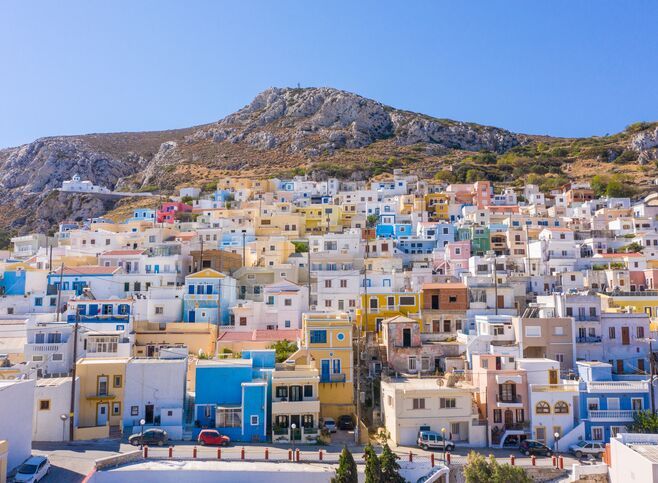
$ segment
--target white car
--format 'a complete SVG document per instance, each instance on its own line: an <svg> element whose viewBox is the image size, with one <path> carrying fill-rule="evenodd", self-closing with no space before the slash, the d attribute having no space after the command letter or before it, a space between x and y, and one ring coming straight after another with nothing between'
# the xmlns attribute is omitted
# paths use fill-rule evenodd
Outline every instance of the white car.
<svg viewBox="0 0 658 483"><path fill-rule="evenodd" d="M580 441L579 443L569 446L569 450L578 458L580 458L585 455L593 455L598 457L602 457L605 452L605 444L600 442L584 441Z"/></svg>
<svg viewBox="0 0 658 483"><path fill-rule="evenodd" d="M47 457L41 456L32 456L25 461L19 468L14 478L14 481L23 483L28 482L37 482L42 480L50 471L50 463Z"/></svg>
<svg viewBox="0 0 658 483"><path fill-rule="evenodd" d="M332 418L325 418L323 421L323 427L328 431L331 433L335 433L337 432L337 428L335 420Z"/></svg>

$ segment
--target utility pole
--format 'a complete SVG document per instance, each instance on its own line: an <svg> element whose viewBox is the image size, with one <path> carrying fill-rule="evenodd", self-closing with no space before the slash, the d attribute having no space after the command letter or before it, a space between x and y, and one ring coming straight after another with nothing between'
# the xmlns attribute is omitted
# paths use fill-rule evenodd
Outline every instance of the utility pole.
<svg viewBox="0 0 658 483"><path fill-rule="evenodd" d="M495 315L498 315L498 286L497 275L496 258L494 254L493 263L493 270L494 286L495 308Z"/></svg>
<svg viewBox="0 0 658 483"><path fill-rule="evenodd" d="M56 321L59 322L60 320L60 309L61 295L63 279L64 263L62 262L60 266L60 278L58 288L57 302L56 313L57 314Z"/></svg>
<svg viewBox="0 0 658 483"><path fill-rule="evenodd" d="M310 310L312 298L311 293L311 248L310 239L307 238L307 282L308 296L308 300L309 312Z"/></svg>
<svg viewBox="0 0 658 483"><path fill-rule="evenodd" d="M361 321L361 324L357 324L357 343L356 366L356 399L357 421L355 428L355 444L359 444L360 436L361 408L360 395L361 397L361 386L360 382L361 378L361 327L365 324L365 331L367 334L368 314L368 308L367 273L367 262L369 250L369 232L366 232L366 248L364 258L363 277L364 299L364 305L363 309L364 317Z"/></svg>
<svg viewBox="0 0 658 483"><path fill-rule="evenodd" d="M244 231L242 234L242 259L243 267L246 267L246 234Z"/></svg>
<svg viewBox="0 0 658 483"><path fill-rule="evenodd" d="M198 270L199 271L203 269L203 261L204 243L203 236L202 234L199 236L200 240L200 262Z"/></svg>
<svg viewBox="0 0 658 483"><path fill-rule="evenodd" d="M53 246L48 241L49 249L49 266L48 264L49 273L53 273L52 264Z"/></svg>
<svg viewBox="0 0 658 483"><path fill-rule="evenodd" d="M75 324L73 334L74 339L73 344L73 353L72 376L70 403L69 424L69 440L74 442L74 424L75 402L76 378L77 345L78 340L79 320L79 312L76 304Z"/></svg>
<svg viewBox="0 0 658 483"><path fill-rule="evenodd" d="M649 351L650 373L651 374L650 381L650 399L651 397L650 405L652 414L655 415L656 413L654 391L654 385L655 363L655 358L653 353L652 346L653 339L649 338Z"/></svg>

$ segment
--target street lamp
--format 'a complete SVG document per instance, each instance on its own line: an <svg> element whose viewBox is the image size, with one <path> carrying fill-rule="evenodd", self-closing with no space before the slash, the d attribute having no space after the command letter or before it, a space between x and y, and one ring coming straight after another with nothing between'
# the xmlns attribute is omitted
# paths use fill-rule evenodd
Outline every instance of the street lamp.
<svg viewBox="0 0 658 483"><path fill-rule="evenodd" d="M141 427L140 442L140 449L143 449L143 445L144 443L143 438L144 430L144 426L146 422L144 418L141 418L139 422Z"/></svg>
<svg viewBox="0 0 658 483"><path fill-rule="evenodd" d="M61 414L60 417L61 420L63 425L63 440L61 441L65 441L66 439L66 420L68 419L68 415L66 414Z"/></svg>
<svg viewBox="0 0 658 483"><path fill-rule="evenodd" d="M292 431L291 433L292 449L294 453L295 447L295 436L296 424L292 422L291 427Z"/></svg>
<svg viewBox="0 0 658 483"><path fill-rule="evenodd" d="M443 460L445 463L446 459L446 447L447 445L445 436L446 432L446 428L442 426L441 431L443 442Z"/></svg>
<svg viewBox="0 0 658 483"><path fill-rule="evenodd" d="M555 443L556 456L559 456L559 441L560 435L557 431L554 433Z"/></svg>

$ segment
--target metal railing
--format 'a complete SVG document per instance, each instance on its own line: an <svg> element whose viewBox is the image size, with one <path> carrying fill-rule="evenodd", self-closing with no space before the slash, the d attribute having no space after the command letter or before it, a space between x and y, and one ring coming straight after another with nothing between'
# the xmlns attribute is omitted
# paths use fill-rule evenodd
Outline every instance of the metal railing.
<svg viewBox="0 0 658 483"><path fill-rule="evenodd" d="M322 374L320 378L320 383L342 383L346 382L346 374L342 373L339 373L335 374Z"/></svg>
<svg viewBox="0 0 658 483"><path fill-rule="evenodd" d="M602 337L600 336L586 336L582 337L577 337L576 340L577 343L598 343L602 341Z"/></svg>
<svg viewBox="0 0 658 483"><path fill-rule="evenodd" d="M515 404L518 403L522 403L522 399L521 395L516 395L511 397L509 396L504 396L500 394L496 394L496 402L505 403L511 403Z"/></svg>

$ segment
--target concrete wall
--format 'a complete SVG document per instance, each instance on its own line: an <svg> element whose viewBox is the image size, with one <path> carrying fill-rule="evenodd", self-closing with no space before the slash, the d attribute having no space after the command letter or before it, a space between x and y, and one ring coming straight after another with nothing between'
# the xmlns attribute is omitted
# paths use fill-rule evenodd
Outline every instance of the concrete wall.
<svg viewBox="0 0 658 483"><path fill-rule="evenodd" d="M8 470L10 471L19 465L31 455L32 421L34 405L35 380L20 380L18 381L0 381L0 440L7 440L9 445L8 460Z"/></svg>
<svg viewBox="0 0 658 483"><path fill-rule="evenodd" d="M71 383L71 379L66 377L66 380L56 379L52 381L62 381L55 385L39 385L35 388L34 403L32 441L68 441L69 437L69 425L70 423L68 419L63 423L60 417L62 415L69 415L70 411ZM77 409L79 398L79 384L76 385L75 408L76 406L74 421L77 426ZM50 401L48 410L42 410L39 403L43 400ZM41 384L49 379L43 379Z"/></svg>

